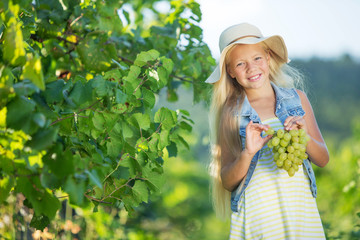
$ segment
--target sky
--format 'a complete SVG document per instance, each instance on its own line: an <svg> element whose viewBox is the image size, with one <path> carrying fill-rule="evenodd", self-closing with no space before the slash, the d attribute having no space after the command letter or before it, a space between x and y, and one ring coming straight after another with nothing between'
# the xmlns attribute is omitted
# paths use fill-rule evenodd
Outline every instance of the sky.
<svg viewBox="0 0 360 240"><path fill-rule="evenodd" d="M252 0L198 0L202 13L202 20L199 25L203 30L204 40L208 45L214 57L217 59L220 56L218 44L219 37L222 31L228 27L238 23L247 22L259 27L264 36L281 35L284 39L288 49L289 54L289 58L309 58L313 57L326 58L336 58L346 53L360 60L360 0Z"/></svg>

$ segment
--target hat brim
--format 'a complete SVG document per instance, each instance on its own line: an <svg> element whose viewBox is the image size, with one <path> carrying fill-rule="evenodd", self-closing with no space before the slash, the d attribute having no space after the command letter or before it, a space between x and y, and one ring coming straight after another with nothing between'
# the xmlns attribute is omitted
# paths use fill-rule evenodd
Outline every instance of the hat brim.
<svg viewBox="0 0 360 240"><path fill-rule="evenodd" d="M222 66L224 62L226 54L233 45L238 44L256 44L261 42L265 42L265 43L275 54L279 56L283 63L287 63L289 62L287 49L284 41L282 37L278 35L274 35L274 36L258 38L256 37L249 37L240 39L233 42L226 46L221 53L220 59L218 64L215 69L205 82L208 83L214 83L218 81L220 79Z"/></svg>

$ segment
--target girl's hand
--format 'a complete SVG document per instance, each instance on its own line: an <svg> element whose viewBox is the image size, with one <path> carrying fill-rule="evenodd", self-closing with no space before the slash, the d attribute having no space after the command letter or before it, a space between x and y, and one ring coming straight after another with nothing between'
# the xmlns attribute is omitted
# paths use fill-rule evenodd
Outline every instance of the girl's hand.
<svg viewBox="0 0 360 240"><path fill-rule="evenodd" d="M249 154L254 154L257 152L271 139L272 135L269 135L264 138L261 137L261 132L263 131L267 131L269 128L269 126L260 124L254 123L250 121L246 128L246 140L245 151L246 149Z"/></svg>
<svg viewBox="0 0 360 240"><path fill-rule="evenodd" d="M300 116L288 116L284 122L284 124L285 130L290 131L288 130L297 129L303 129L307 132L306 122L304 118Z"/></svg>

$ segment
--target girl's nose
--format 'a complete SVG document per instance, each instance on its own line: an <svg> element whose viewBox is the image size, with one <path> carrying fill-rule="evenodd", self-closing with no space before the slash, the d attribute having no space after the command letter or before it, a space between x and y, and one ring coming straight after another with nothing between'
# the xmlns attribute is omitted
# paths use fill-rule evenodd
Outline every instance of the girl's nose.
<svg viewBox="0 0 360 240"><path fill-rule="evenodd" d="M252 71L255 66L255 64L254 63L249 61L249 63L248 61L246 65L247 69L247 72L251 72L251 69Z"/></svg>

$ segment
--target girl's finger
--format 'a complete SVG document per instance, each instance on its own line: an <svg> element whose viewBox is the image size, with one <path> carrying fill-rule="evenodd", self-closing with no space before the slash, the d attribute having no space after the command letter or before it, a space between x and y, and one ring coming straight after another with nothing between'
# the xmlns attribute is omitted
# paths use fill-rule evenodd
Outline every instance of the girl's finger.
<svg viewBox="0 0 360 240"><path fill-rule="evenodd" d="M299 117L294 118L293 120L286 130L289 130L297 128L302 128L300 127L304 126L304 122L303 118L299 116Z"/></svg>
<svg viewBox="0 0 360 240"><path fill-rule="evenodd" d="M288 116L284 122L284 125L285 127L291 123L295 117L293 116L289 116L289 118Z"/></svg>

